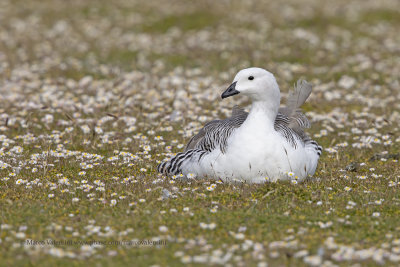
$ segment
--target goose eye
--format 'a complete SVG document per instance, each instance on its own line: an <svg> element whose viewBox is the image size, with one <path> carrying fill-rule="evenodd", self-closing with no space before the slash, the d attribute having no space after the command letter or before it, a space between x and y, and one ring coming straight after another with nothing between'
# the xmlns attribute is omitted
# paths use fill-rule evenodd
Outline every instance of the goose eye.
<svg viewBox="0 0 400 267"><path fill-rule="evenodd" d="M249 80L253 80L255 78L253 76L249 76L248 79Z"/></svg>

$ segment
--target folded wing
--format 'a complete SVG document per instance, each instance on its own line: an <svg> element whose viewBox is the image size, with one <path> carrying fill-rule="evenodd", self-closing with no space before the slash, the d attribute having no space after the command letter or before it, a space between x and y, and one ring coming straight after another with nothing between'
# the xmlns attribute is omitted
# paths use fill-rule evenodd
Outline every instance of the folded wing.
<svg viewBox="0 0 400 267"><path fill-rule="evenodd" d="M213 150L218 147L219 147L222 153L225 153L227 144L227 140L232 133L235 129L240 127L246 119L248 115L241 107L235 106L232 111L232 115L228 118L223 120L215 120L207 123L199 132L199 133L192 137L186 147L185 152L191 149L199 149L211 152Z"/></svg>

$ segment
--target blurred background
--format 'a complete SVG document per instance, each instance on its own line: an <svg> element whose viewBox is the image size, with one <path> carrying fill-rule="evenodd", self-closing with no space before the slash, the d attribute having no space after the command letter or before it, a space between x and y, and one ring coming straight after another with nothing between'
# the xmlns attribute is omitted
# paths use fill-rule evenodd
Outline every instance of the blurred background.
<svg viewBox="0 0 400 267"><path fill-rule="evenodd" d="M399 74L400 5L398 0L364 1L325 1L307 0L263 1L259 0L239 1L234 0L212 1L169 1L153 0L149 1L117 0L110 1L52 0L1 0L0 5L0 75L7 79L12 71L27 68L28 63L36 71L47 77L64 77L79 79L87 75L106 77L118 75L122 71L138 70L145 71L164 71L178 68L196 68L214 75L222 71L233 73L242 67L257 66L267 68L286 80L293 81L303 74L325 80L338 80L344 72L356 79L368 78L377 81L389 83Z"/></svg>

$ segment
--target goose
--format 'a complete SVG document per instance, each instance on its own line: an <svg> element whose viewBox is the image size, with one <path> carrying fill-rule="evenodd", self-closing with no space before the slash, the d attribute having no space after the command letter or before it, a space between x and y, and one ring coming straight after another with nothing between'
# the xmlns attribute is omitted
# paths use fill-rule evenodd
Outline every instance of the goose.
<svg viewBox="0 0 400 267"><path fill-rule="evenodd" d="M222 99L234 96L248 96L252 103L249 113L237 106L233 108L231 117L221 120L214 120L208 123L195 135L190 139L184 151L175 155L173 158L165 160L157 166L158 171L167 176L179 175L185 177L208 178L230 182L238 181L250 183L262 183L267 181L288 180L301 181L315 173L322 148L303 131L310 127L310 123L300 109L312 91L312 84L300 79L289 94L286 106L280 108L280 90L274 75L265 69L252 67L239 71L234 78L233 82L221 95Z"/></svg>

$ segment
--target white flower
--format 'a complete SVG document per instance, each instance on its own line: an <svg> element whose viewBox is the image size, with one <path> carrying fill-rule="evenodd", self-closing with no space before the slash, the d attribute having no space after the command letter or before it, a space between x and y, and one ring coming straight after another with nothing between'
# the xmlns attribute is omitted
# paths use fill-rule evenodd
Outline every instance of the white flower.
<svg viewBox="0 0 400 267"><path fill-rule="evenodd" d="M73 131L74 129L74 127L67 127L65 130L65 132L69 133Z"/></svg>
<svg viewBox="0 0 400 267"><path fill-rule="evenodd" d="M19 232L15 234L15 237L19 239L24 239L26 237L25 233L21 232Z"/></svg>
<svg viewBox="0 0 400 267"><path fill-rule="evenodd" d="M352 77L345 75L344 76L343 75L339 81L338 80L338 85L343 88L345 89L349 89L355 85L356 83L356 79Z"/></svg>
<svg viewBox="0 0 400 267"><path fill-rule="evenodd" d="M191 262L192 260L191 256L186 255L182 257L181 260L182 263L187 264Z"/></svg>
<svg viewBox="0 0 400 267"><path fill-rule="evenodd" d="M17 146L13 147L10 151L12 151L14 153L19 154L23 152L23 148L19 146Z"/></svg>
<svg viewBox="0 0 400 267"><path fill-rule="evenodd" d="M214 223L207 224L203 222L200 222L199 227L200 225L200 228L204 229L208 229L212 230L216 228L216 224Z"/></svg>
<svg viewBox="0 0 400 267"><path fill-rule="evenodd" d="M352 190L353 189L347 186L343 189L348 192Z"/></svg>
<svg viewBox="0 0 400 267"><path fill-rule="evenodd" d="M159 229L160 232L164 232L163 233L168 231L168 227L164 226L160 226Z"/></svg>
<svg viewBox="0 0 400 267"><path fill-rule="evenodd" d="M100 134L104 133L103 132L102 128L101 128L97 126L96 128L95 126L95 132L100 135Z"/></svg>
<svg viewBox="0 0 400 267"><path fill-rule="evenodd" d="M235 239L242 240L246 237L245 236L243 233L238 233L234 235Z"/></svg>
<svg viewBox="0 0 400 267"><path fill-rule="evenodd" d="M212 230L216 228L216 224L214 223L210 223L208 226L209 229Z"/></svg>
<svg viewBox="0 0 400 267"><path fill-rule="evenodd" d="M312 255L314 256L308 256L304 257L304 262L309 265L314 266L320 266L322 262L322 260L321 256L317 255Z"/></svg>
<svg viewBox="0 0 400 267"><path fill-rule="evenodd" d="M187 174L187 178L189 179L193 179L196 178L196 174L192 173L188 173L190 174Z"/></svg>
<svg viewBox="0 0 400 267"><path fill-rule="evenodd" d="M41 120L42 122L47 123L52 123L54 118L53 115L49 114L46 114Z"/></svg>
<svg viewBox="0 0 400 267"><path fill-rule="evenodd" d="M64 184L69 185L70 183L69 184L69 179L65 177L62 178L58 180L60 181L57 181L61 184Z"/></svg>
<svg viewBox="0 0 400 267"><path fill-rule="evenodd" d="M238 230L238 232L245 232L247 229L247 227L245 226L240 226Z"/></svg>
<svg viewBox="0 0 400 267"><path fill-rule="evenodd" d="M211 184L211 185L207 187L208 192L209 191L213 191L216 187L216 184Z"/></svg>

